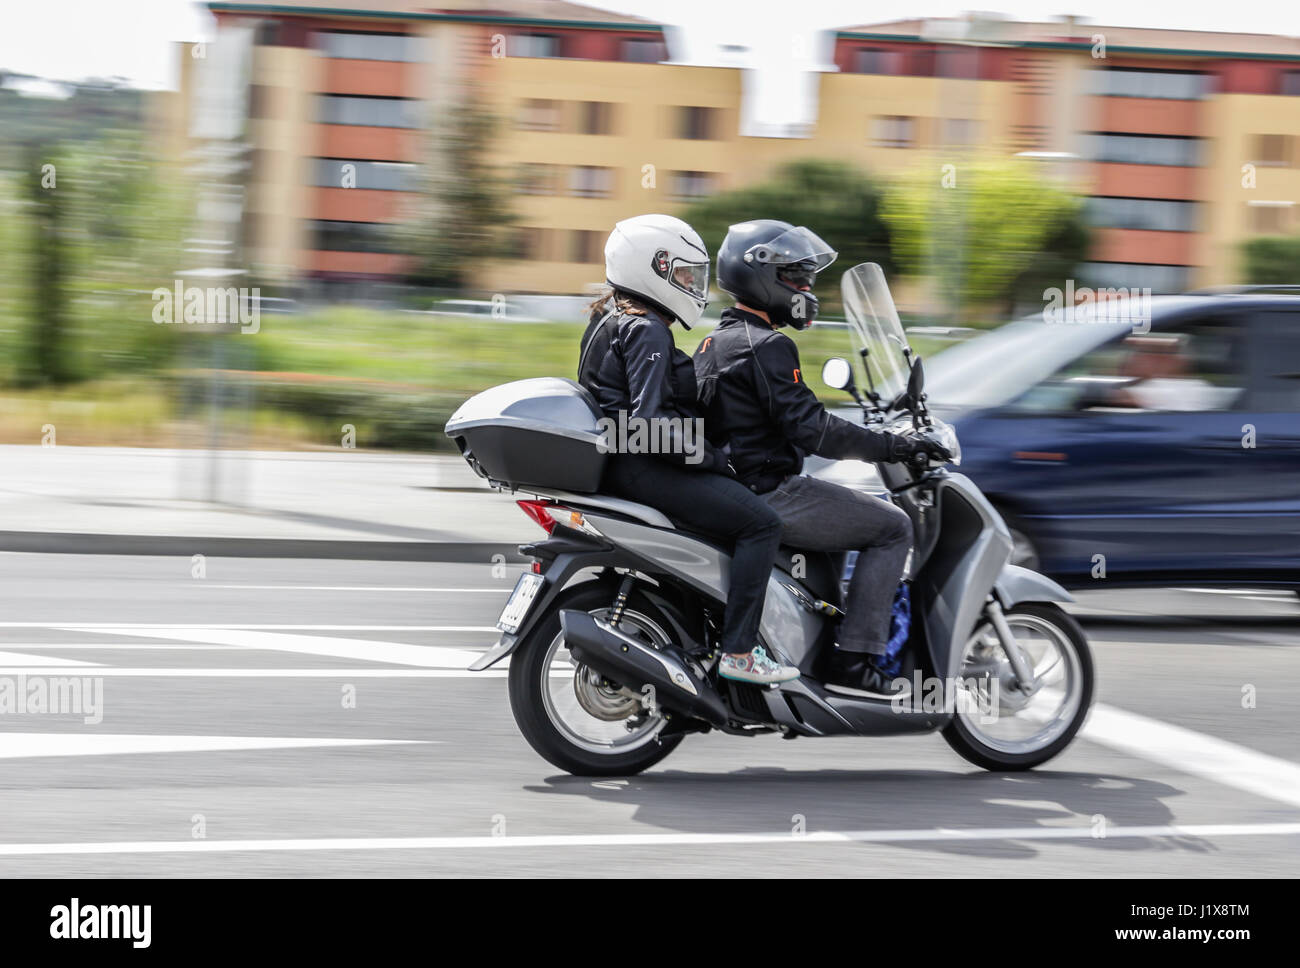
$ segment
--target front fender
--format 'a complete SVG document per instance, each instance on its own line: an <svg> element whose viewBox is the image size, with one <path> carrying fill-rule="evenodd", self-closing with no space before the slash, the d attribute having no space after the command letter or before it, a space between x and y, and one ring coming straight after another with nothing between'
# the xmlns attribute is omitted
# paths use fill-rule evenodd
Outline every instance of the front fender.
<svg viewBox="0 0 1300 968"><path fill-rule="evenodd" d="M995 581L994 592L1003 608L1008 609L1021 602L1072 602L1076 600L1063 587L1053 580L1037 572L1016 565L1006 564Z"/></svg>

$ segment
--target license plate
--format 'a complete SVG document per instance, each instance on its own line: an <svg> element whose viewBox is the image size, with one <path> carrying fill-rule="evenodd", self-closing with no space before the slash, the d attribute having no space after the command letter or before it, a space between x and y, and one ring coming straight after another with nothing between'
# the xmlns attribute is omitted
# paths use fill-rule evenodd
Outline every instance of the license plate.
<svg viewBox="0 0 1300 968"><path fill-rule="evenodd" d="M515 633L520 627L539 591L544 584L544 577L533 573L524 573L519 579L496 624L497 628L507 633Z"/></svg>

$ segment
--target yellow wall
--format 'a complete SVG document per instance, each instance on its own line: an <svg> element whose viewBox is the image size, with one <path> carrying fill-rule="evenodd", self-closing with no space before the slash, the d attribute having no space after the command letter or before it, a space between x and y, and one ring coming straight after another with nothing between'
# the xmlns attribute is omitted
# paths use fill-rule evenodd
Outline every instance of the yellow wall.
<svg viewBox="0 0 1300 968"><path fill-rule="evenodd" d="M1197 260L1202 266L1197 279L1198 285L1220 285L1242 279L1240 245L1254 234L1249 200L1300 201L1300 98L1283 96L1223 94L1207 102L1207 132L1212 133L1206 167L1202 170L1206 217ZM1277 134L1290 136L1291 154L1289 167L1255 166L1256 188L1243 188L1242 165L1255 161L1255 135ZM1294 206L1284 214L1286 233L1293 234L1300 229L1300 214Z"/></svg>
<svg viewBox="0 0 1300 968"><path fill-rule="evenodd" d="M571 165L584 164L614 169L610 198L582 198L564 194L515 196L517 225L558 230L554 243L567 248L569 230L586 229L605 235L617 220L651 211L674 212L683 206L672 198L673 171L716 171L718 191L763 181L782 163L809 157L845 160L881 175L918 164L919 149L874 147L869 139L872 116L915 116L920 144L931 144L937 135L935 118L955 105L981 125L981 142L992 136L1000 145L1011 115L1006 85L990 82L832 73L821 76L817 126L810 138L753 138L739 135L742 72L734 69L508 57L489 62L481 78L503 122L497 163L511 173L527 162L558 165L562 181ZM484 269L484 287L498 291L579 292L603 280L603 265L552 261L495 262ZM515 126L522 101L531 98L570 102L601 100L615 104L611 134L599 135L520 130ZM677 108L686 104L718 108L716 140L696 141L676 138ZM935 156L935 172L954 155Z"/></svg>

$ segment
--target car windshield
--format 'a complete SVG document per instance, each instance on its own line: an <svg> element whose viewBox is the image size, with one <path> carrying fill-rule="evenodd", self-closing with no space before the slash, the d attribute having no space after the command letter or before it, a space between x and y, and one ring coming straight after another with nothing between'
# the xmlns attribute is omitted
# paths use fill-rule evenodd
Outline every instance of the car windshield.
<svg viewBox="0 0 1300 968"><path fill-rule="evenodd" d="M1128 322L1103 322L1067 325L1047 323L1038 315L1013 322L993 331L947 349L926 361L926 391L932 405L941 408L966 409L1000 405L1018 396L1030 386L1053 373L1072 360L1131 328Z"/></svg>

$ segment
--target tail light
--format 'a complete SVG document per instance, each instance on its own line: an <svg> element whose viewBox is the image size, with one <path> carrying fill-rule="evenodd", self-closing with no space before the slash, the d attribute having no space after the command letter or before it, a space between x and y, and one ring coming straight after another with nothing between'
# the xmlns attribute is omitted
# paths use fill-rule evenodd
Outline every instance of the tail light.
<svg viewBox="0 0 1300 968"><path fill-rule="evenodd" d="M548 535L552 534L557 524L575 530L581 531L591 535L600 536L600 532L590 523L580 511L571 508L541 500L520 500L516 502L526 515L544 529Z"/></svg>
<svg viewBox="0 0 1300 968"><path fill-rule="evenodd" d="M523 512L536 523L549 535L553 532L556 522L549 513L548 502L535 500L520 500L516 502Z"/></svg>

